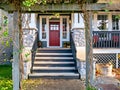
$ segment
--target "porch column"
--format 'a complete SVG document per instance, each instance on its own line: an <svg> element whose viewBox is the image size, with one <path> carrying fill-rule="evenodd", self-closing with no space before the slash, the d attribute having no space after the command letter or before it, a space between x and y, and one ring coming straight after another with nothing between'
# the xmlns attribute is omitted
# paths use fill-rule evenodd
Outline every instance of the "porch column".
<svg viewBox="0 0 120 90"><path fill-rule="evenodd" d="M108 15L108 31L112 31L112 16L110 12Z"/></svg>
<svg viewBox="0 0 120 90"><path fill-rule="evenodd" d="M30 28L34 28L37 29L36 24L37 20L36 22L36 18L35 13L31 13L31 18L30 25L29 23Z"/></svg>
<svg viewBox="0 0 120 90"><path fill-rule="evenodd" d="M97 25L97 14L95 12L94 17L94 31L97 31L98 30Z"/></svg>

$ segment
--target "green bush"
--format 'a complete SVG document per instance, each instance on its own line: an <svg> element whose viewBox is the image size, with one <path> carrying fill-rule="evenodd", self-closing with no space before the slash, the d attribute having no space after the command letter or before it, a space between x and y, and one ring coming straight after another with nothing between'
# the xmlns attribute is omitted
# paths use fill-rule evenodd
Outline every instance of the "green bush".
<svg viewBox="0 0 120 90"><path fill-rule="evenodd" d="M5 80L0 80L0 90L13 90L13 84L12 80L3 79Z"/></svg>
<svg viewBox="0 0 120 90"><path fill-rule="evenodd" d="M10 65L0 65L0 90L13 90L13 86L12 77L12 66Z"/></svg>

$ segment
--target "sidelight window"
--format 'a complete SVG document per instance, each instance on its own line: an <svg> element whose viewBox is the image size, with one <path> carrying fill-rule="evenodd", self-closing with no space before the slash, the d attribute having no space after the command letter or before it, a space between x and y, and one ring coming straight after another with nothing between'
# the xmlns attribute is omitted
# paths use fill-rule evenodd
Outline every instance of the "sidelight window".
<svg viewBox="0 0 120 90"><path fill-rule="evenodd" d="M62 35L63 39L66 39L67 37L67 18L63 18L63 23L62 21L63 25L63 31Z"/></svg>
<svg viewBox="0 0 120 90"><path fill-rule="evenodd" d="M46 39L46 18L42 18L42 39Z"/></svg>

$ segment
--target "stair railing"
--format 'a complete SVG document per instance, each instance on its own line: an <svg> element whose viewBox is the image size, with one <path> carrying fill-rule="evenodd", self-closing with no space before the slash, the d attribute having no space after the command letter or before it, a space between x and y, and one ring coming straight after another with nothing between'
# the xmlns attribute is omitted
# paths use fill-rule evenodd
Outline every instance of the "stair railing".
<svg viewBox="0 0 120 90"><path fill-rule="evenodd" d="M38 37L39 33L38 35L38 30L35 35L35 39L32 47L31 53L31 57L32 61L31 64L31 69L32 69L35 57L36 52L38 47L38 39L39 41ZM32 70L31 71L32 73Z"/></svg>
<svg viewBox="0 0 120 90"><path fill-rule="evenodd" d="M77 52L74 40L72 34L74 32L70 32L70 42L72 51L73 57L74 61L75 59L75 65L77 70L77 61L76 54Z"/></svg>

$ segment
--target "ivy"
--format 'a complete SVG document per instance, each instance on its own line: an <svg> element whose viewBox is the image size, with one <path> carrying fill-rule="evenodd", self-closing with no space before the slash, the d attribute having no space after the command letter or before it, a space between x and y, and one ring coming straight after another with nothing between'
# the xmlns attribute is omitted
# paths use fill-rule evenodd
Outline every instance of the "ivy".
<svg viewBox="0 0 120 90"><path fill-rule="evenodd" d="M23 0L23 5L27 7L30 7L36 3L37 3L37 0L25 0L24 2Z"/></svg>
<svg viewBox="0 0 120 90"><path fill-rule="evenodd" d="M6 37L8 36L8 30L6 30L3 32L3 36Z"/></svg>

